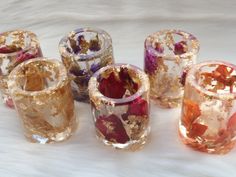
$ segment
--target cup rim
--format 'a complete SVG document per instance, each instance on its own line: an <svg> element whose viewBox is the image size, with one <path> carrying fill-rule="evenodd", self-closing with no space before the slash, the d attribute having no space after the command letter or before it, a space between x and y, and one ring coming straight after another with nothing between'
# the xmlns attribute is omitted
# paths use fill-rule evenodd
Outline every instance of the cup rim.
<svg viewBox="0 0 236 177"><path fill-rule="evenodd" d="M107 50L112 47L112 41L111 37L107 32L103 30L98 28L85 27L83 28L79 28L74 30L70 32L61 39L58 46L61 56L67 57L71 57L78 61L87 61L94 60L94 58L98 58L99 57ZM74 33L76 34L83 32L92 32L97 33L102 36L105 40L104 41L106 45L98 51L94 52L93 53L84 55L72 53L66 50L65 44L67 44L68 38L69 35Z"/></svg>
<svg viewBox="0 0 236 177"><path fill-rule="evenodd" d="M210 60L206 61L193 65L189 71L188 71L186 79L186 82L190 83L193 87L197 89L197 90L205 95L215 98L222 99L235 99L236 97L236 91L232 93L216 93L208 90L202 87L198 84L195 76L198 70L205 66L214 65L225 65L225 66L233 68L236 72L236 65L233 64L225 61L217 60Z"/></svg>
<svg viewBox="0 0 236 177"><path fill-rule="evenodd" d="M99 100L106 104L117 105L122 105L122 104L131 102L142 95L144 92L149 91L150 86L148 77L145 72L140 69L139 67L129 64L120 63L116 63L116 64L109 65L100 69L92 75L89 82L89 86L88 86L90 98L92 98L94 97ZM136 72L141 82L141 86L139 88L135 93L128 97L122 98L111 98L104 95L98 90L98 78L102 73L108 69L113 68L122 68L122 67L130 69Z"/></svg>
<svg viewBox="0 0 236 177"><path fill-rule="evenodd" d="M28 60L25 61L16 66L11 72L8 77L8 83L7 81L8 87L8 88L11 94L18 93L16 94L27 96L36 96L45 94L49 94L53 91L55 91L64 86L69 80L66 69L62 63L59 60L46 58L44 57L37 57L39 58L35 58ZM58 78L59 78L58 82L42 90L36 91L27 91L19 87L17 83L16 82L18 72L23 68L23 66L27 65L34 62L44 62L53 64L57 67L60 72Z"/></svg>
<svg viewBox="0 0 236 177"><path fill-rule="evenodd" d="M6 35L4 34L9 35L10 33L17 32L22 32L29 35L30 37L30 42L23 48L21 50L9 53L0 53L0 57L7 57L5 56L11 57L15 56L22 52L25 52L29 50L33 47L32 44L32 42L37 40L37 35L34 33L30 31L21 29L14 29L16 30L11 30L0 33L0 37L2 35Z"/></svg>
<svg viewBox="0 0 236 177"><path fill-rule="evenodd" d="M197 55L200 49L200 44L197 38L193 35L192 34L182 30L174 29L164 29L151 34L147 36L145 40L144 45L145 50L149 50L152 54L153 53L158 56L163 58L165 60L173 60L180 59L185 60L183 59L188 59L194 55ZM168 32L184 36L186 39L192 41L192 43L195 43L194 47L189 51L185 52L187 53L179 54L163 54L156 51L152 46L148 45L149 43L148 39L151 38L155 38L155 36L159 36L168 33Z"/></svg>

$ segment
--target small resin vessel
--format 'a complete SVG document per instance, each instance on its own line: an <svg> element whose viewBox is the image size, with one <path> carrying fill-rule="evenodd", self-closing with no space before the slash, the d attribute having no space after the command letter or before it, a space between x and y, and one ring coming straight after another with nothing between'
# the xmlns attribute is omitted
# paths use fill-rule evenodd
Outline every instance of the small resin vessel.
<svg viewBox="0 0 236 177"><path fill-rule="evenodd" d="M149 75L151 89L150 92L151 99L155 101L159 106L166 108L171 108L176 107L180 105L182 101L183 91L186 74L189 69L196 61L197 56L199 49L199 43L197 39L192 35L186 32L178 30L164 30L155 33L148 36L145 41L144 60L144 71Z"/></svg>
<svg viewBox="0 0 236 177"><path fill-rule="evenodd" d="M181 118L179 124L179 130L180 136L184 143L192 147L197 150L217 154L224 154L230 151L234 147L236 136L236 66L227 62L215 61L211 61L205 62L196 65L189 71L186 79L185 90L183 101Z"/></svg>
<svg viewBox="0 0 236 177"><path fill-rule="evenodd" d="M36 35L33 33L29 31L21 30L15 30L13 31L9 31L1 33L0 34L0 89L2 96L4 104L5 104L9 107L14 108L14 106L12 100L9 95L8 90L7 84L8 78L9 73L20 63L29 59L38 57L42 57L42 54L40 46Z"/></svg>
<svg viewBox="0 0 236 177"><path fill-rule="evenodd" d="M62 141L70 137L77 127L74 106L74 102L70 85L70 80L67 74L67 71L63 64L56 60L41 58L37 58L22 63L15 68L10 74L8 83L9 91L24 127L24 134L29 141L42 144Z"/></svg>
<svg viewBox="0 0 236 177"><path fill-rule="evenodd" d="M147 75L137 67L126 64L115 64L102 68L92 76L89 82L89 92L97 137L105 144L121 149L134 150L140 149L146 142L150 131L149 120L149 80Z"/></svg>
<svg viewBox="0 0 236 177"><path fill-rule="evenodd" d="M110 35L106 32L102 30L98 29L88 28L81 28L71 32L60 41L59 46L59 51L61 55L62 60L67 69L69 74L72 79L71 85L74 97L75 100L85 102L89 102L88 91L88 82L91 76L98 70L103 67L114 63L113 54L112 41Z"/></svg>

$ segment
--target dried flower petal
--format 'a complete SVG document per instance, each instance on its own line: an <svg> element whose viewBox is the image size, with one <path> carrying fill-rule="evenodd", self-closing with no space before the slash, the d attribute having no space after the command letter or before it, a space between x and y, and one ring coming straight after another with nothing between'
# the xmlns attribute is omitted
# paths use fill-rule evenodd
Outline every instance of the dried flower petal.
<svg viewBox="0 0 236 177"><path fill-rule="evenodd" d="M174 44L174 54L179 55L186 53L188 50L188 46L186 41L181 41L179 42Z"/></svg>
<svg viewBox="0 0 236 177"><path fill-rule="evenodd" d="M229 119L227 125L227 130L231 131L229 132L234 132L236 129L236 111Z"/></svg>
<svg viewBox="0 0 236 177"><path fill-rule="evenodd" d="M99 91L104 95L107 97L112 98L122 98L126 91L125 86L123 82L119 80L115 76L114 72L111 72L108 78L102 78L99 85Z"/></svg>
<svg viewBox="0 0 236 177"><path fill-rule="evenodd" d="M187 74L187 71L185 69L182 74L180 79L180 83L184 86L185 86L185 82Z"/></svg>
<svg viewBox="0 0 236 177"><path fill-rule="evenodd" d="M100 116L97 120L95 124L96 128L99 130L102 135L104 135L105 139L112 142L121 143L123 144L130 140L129 139L129 138L123 125L121 121L116 115L113 114L107 117L105 116Z"/></svg>
<svg viewBox="0 0 236 177"><path fill-rule="evenodd" d="M16 52L23 49L19 48L15 47L17 46L11 45L13 46L5 46L0 48L0 53L6 54Z"/></svg>
<svg viewBox="0 0 236 177"><path fill-rule="evenodd" d="M101 47L99 42L98 33L95 38L90 40L90 44L89 49L92 51L98 51L102 48Z"/></svg>
<svg viewBox="0 0 236 177"><path fill-rule="evenodd" d="M101 68L100 63L93 63L90 68L90 72L91 71L94 73Z"/></svg>
<svg viewBox="0 0 236 177"><path fill-rule="evenodd" d="M139 116L148 115L148 105L147 101L143 99L140 97L139 97L133 101L129 106L127 113L130 115L134 115Z"/></svg>
<svg viewBox="0 0 236 177"><path fill-rule="evenodd" d="M144 65L145 64L144 68L145 66L145 71L150 74L154 74L158 66L158 64L157 60L158 60L157 56L156 56L150 52L148 51L145 52L145 56L144 63L145 61Z"/></svg>
<svg viewBox="0 0 236 177"><path fill-rule="evenodd" d="M155 50L160 53L163 53L164 52L164 48L161 43L157 42L155 44Z"/></svg>
<svg viewBox="0 0 236 177"><path fill-rule="evenodd" d="M8 98L5 103L6 103L7 106L11 108L14 108L14 104L12 99L10 98Z"/></svg>
<svg viewBox="0 0 236 177"><path fill-rule="evenodd" d="M192 138L196 138L198 136L202 136L205 132L207 130L208 126L197 123L193 123L191 126L191 129L189 131L188 136Z"/></svg>
<svg viewBox="0 0 236 177"><path fill-rule="evenodd" d="M184 105L184 112L183 121L186 125L187 128L190 128L192 123L201 115L201 112L198 104L188 99L184 99L183 103Z"/></svg>

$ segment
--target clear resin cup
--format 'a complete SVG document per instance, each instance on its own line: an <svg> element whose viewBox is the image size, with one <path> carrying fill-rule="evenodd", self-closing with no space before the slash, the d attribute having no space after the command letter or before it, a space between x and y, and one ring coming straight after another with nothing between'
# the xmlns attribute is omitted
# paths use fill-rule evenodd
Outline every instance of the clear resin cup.
<svg viewBox="0 0 236 177"><path fill-rule="evenodd" d="M62 60L68 71L69 75L73 78L71 84L74 97L75 100L85 102L89 102L88 89L88 82L91 76L98 70L103 67L114 63L113 54L112 41L110 35L104 31L99 29L87 28L81 28L71 32L60 41L59 46L59 51L61 55Z"/></svg>
<svg viewBox="0 0 236 177"><path fill-rule="evenodd" d="M224 154L230 151L233 147L235 143L236 133L236 66L227 62L215 61L210 61L195 65L188 73L185 84L185 89L182 107L182 113L179 125L179 130L180 136L185 144L186 144L197 150L217 154Z"/></svg>
<svg viewBox="0 0 236 177"><path fill-rule="evenodd" d="M12 100L9 95L8 91L7 82L9 73L19 64L24 61L29 59L38 57L42 57L42 54L40 46L36 35L33 33L29 31L21 30L15 30L13 31L9 31L1 33L0 34L0 88L4 104L11 108L15 108L14 107Z"/></svg>
<svg viewBox="0 0 236 177"><path fill-rule="evenodd" d="M137 67L126 64L116 64L114 65L108 66L101 69L92 76L89 82L89 93L92 109L97 137L105 144L119 149L136 150L140 149L146 142L150 131L149 120L149 81L147 75Z"/></svg>
<svg viewBox="0 0 236 177"><path fill-rule="evenodd" d="M196 61L197 56L199 49L199 42L194 36L189 33L183 31L177 30L163 30L150 35L146 38L144 46L145 46L144 57L144 68L149 77L151 89L150 92L151 99L160 106L166 108L171 108L176 107L180 105L182 101L183 91L186 74L189 69Z"/></svg>
<svg viewBox="0 0 236 177"><path fill-rule="evenodd" d="M68 77L66 69L63 64L56 60L41 58L36 58L20 64L10 73L8 83L9 91L20 118L23 124L25 136L29 141L42 144L62 141L70 137L77 127L74 106L74 102L70 85L70 80Z"/></svg>

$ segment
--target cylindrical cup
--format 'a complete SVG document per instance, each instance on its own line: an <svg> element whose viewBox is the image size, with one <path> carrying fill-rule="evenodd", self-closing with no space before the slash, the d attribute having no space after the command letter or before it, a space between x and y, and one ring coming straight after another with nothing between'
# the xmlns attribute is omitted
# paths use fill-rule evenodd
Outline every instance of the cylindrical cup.
<svg viewBox="0 0 236 177"><path fill-rule="evenodd" d="M215 61L208 61L193 66L188 73L186 80L184 98L183 97L182 113L179 125L179 133L184 143L194 148L194 149L210 153L221 154L229 152L234 147L236 136L236 66L227 62Z"/></svg>
<svg viewBox="0 0 236 177"><path fill-rule="evenodd" d="M145 41L144 62L144 67L145 71L149 76L151 89L150 92L151 99L155 101L159 106L166 108L171 108L176 107L180 105L182 101L183 91L186 74L190 67L196 62L196 58L199 50L199 43L197 39L191 34L183 31L177 30L165 30L154 33L148 36Z"/></svg>
<svg viewBox="0 0 236 177"><path fill-rule="evenodd" d="M7 82L9 73L20 63L31 58L42 57L42 54L41 50L37 37L35 34L29 31L21 30L12 30L14 31L9 31L1 33L0 36L0 88L4 104L5 104L9 107L13 108L14 106L12 100L9 95L8 90Z"/></svg>
<svg viewBox="0 0 236 177"><path fill-rule="evenodd" d="M62 60L67 69L69 74L73 79L71 83L73 94L75 100L85 102L89 102L88 91L88 82L90 78L97 70L114 62L113 55L112 41L110 35L106 32L102 30L98 29L90 28L81 28L71 32L60 41L59 46L59 51L61 55Z"/></svg>
<svg viewBox="0 0 236 177"><path fill-rule="evenodd" d="M63 64L56 60L41 58L36 58L22 63L19 65L10 73L8 83L9 91L20 118L22 121L24 129L24 135L29 141L43 144L62 141L70 137L77 127L74 106L74 102L70 85L70 81L66 69Z"/></svg>
<svg viewBox="0 0 236 177"><path fill-rule="evenodd" d="M101 68L92 76L89 82L89 93L92 109L97 137L105 144L121 149L134 150L140 149L146 143L148 135L150 131L149 120L149 83L148 76L138 68L134 66L126 64L116 64Z"/></svg>

